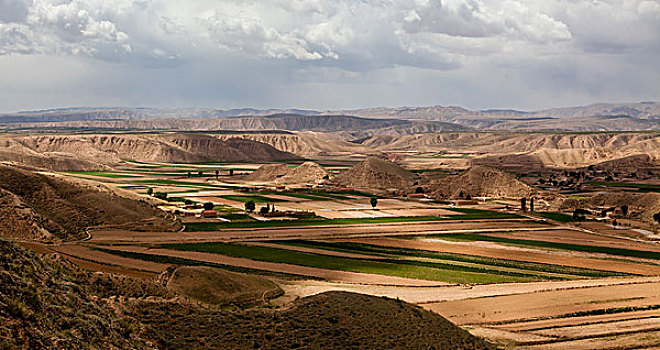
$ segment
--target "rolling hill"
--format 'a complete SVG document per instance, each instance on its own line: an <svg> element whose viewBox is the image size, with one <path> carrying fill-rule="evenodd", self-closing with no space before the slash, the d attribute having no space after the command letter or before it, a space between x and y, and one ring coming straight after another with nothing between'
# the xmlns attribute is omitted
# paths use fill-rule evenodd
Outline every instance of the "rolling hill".
<svg viewBox="0 0 660 350"><path fill-rule="evenodd" d="M296 155L278 150L269 145L247 139L233 138L222 140L205 134L119 134L63 135L51 135L19 136L4 136L4 142L0 142L0 161L21 163L26 165L54 170L93 170L114 165L123 160L130 160L144 162L184 163L241 161L265 161L299 159Z"/></svg>
<svg viewBox="0 0 660 350"><path fill-rule="evenodd" d="M114 192L102 186L76 184L59 177L41 174L8 166L0 166L0 203L4 204L0 208L0 236L13 239L44 241L54 241L84 237L87 228L97 227L127 229L143 231L155 229L159 230L174 231L180 229L180 224L155 207L145 202L119 196Z"/></svg>

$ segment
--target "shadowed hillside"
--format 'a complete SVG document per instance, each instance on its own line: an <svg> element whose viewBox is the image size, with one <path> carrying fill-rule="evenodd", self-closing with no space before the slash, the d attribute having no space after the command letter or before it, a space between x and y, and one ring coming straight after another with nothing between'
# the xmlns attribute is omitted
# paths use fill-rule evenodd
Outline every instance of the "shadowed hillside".
<svg viewBox="0 0 660 350"><path fill-rule="evenodd" d="M0 166L0 201L4 204L0 210L0 235L9 238L28 240L51 240L82 237L87 227L119 228L137 230L177 230L180 225L171 218L167 218L165 213L145 202L121 197L101 188L75 184L54 176L40 174L7 166Z"/></svg>
<svg viewBox="0 0 660 350"><path fill-rule="evenodd" d="M391 299L344 292L328 292L298 300L286 309L277 311L253 310L233 313L204 310L189 315L187 308L170 303L157 308L147 303L139 304L131 315L145 322L147 337L156 340L159 346L166 349L206 349L213 348L236 349L292 349L296 348L313 349L442 349L446 350L461 349L490 349L488 344L454 325L441 316L403 302Z"/></svg>

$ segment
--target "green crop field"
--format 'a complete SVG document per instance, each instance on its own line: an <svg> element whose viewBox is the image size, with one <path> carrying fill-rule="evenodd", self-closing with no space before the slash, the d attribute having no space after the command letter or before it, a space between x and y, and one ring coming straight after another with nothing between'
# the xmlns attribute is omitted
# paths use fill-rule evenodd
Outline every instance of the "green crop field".
<svg viewBox="0 0 660 350"><path fill-rule="evenodd" d="M390 256L399 258L404 257L413 258L417 257L460 262L482 265L489 267L503 267L524 270L529 274L541 272L568 275L576 278L585 277L608 277L626 275L619 273L606 271L540 263L483 257L464 254L438 252L425 250L390 247L360 243L346 242L310 241L300 240L288 240L284 241L269 241L274 243L348 253L367 255L378 257Z"/></svg>
<svg viewBox="0 0 660 350"><path fill-rule="evenodd" d="M164 264L188 266L201 266L217 268L234 272L279 277L290 278L319 279L315 277L292 274L275 272L229 265L213 263L182 258L153 254L149 254L134 252L119 251L111 249L106 249L98 247L93 247L94 250L107 253L114 255L132 259L154 262Z"/></svg>
<svg viewBox="0 0 660 350"><path fill-rule="evenodd" d="M552 220L560 222L571 222L575 221L573 218L573 216L561 213L553 212L533 212L534 215L536 215Z"/></svg>
<svg viewBox="0 0 660 350"><path fill-rule="evenodd" d="M442 221L469 220L486 220L509 219L522 219L522 217L515 214L476 209L456 208L445 208L445 209L462 213L462 215L442 216L427 216L393 217L361 218L327 219L278 220L268 221L259 221L247 223L191 223L186 226L186 231L213 231L221 229L238 228L255 228L278 227L290 227L330 225L369 224L405 222Z"/></svg>
<svg viewBox="0 0 660 350"><path fill-rule="evenodd" d="M644 192L660 192L660 185L647 184L637 183L625 183L603 182L587 182L586 184L597 186L613 187L622 188L635 188L639 190L637 191Z"/></svg>
<svg viewBox="0 0 660 350"><path fill-rule="evenodd" d="M163 248L186 251L194 251L212 253L267 262L281 263L335 270L413 278L452 283L485 283L529 281L544 279L533 275L455 265L413 260L387 260L383 261L340 257L264 247L225 243L192 243L188 244L163 244Z"/></svg>

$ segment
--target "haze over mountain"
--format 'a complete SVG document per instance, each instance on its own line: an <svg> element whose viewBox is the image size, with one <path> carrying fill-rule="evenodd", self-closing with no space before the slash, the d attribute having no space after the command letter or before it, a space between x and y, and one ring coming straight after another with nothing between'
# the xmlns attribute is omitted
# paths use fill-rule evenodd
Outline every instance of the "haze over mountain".
<svg viewBox="0 0 660 350"><path fill-rule="evenodd" d="M388 108L384 107L352 110L326 111L291 109L211 109L199 108L177 109L151 108L70 108L22 112L0 115L0 125L6 128L76 128L150 130L263 130L316 131L328 132L344 130L358 131L379 130L378 134L387 133L403 134L450 131L487 130L535 130L586 131L657 130L660 126L660 102L639 102L616 104L596 104L580 107L558 108L534 111L522 111L506 109L472 110L452 106L410 107Z"/></svg>

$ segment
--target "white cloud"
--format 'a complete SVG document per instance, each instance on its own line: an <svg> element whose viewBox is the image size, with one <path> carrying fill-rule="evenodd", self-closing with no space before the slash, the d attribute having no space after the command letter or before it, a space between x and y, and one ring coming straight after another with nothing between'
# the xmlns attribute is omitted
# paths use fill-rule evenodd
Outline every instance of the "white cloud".
<svg viewBox="0 0 660 350"><path fill-rule="evenodd" d="M358 84L361 79L379 79L387 87L371 88L386 96L399 96L419 102L414 79L420 79L428 103L452 102L433 99L433 80L418 72L429 71L429 77L439 76L438 84L449 82L464 87L465 94L473 91L500 96L505 92L516 95L532 87L539 89L534 96L544 96L544 84L531 79L546 79L554 84L558 80L570 85L576 96L608 97L623 93L600 87L583 72L592 72L613 81L617 75L638 77L651 94L660 95L658 59L660 52L660 5L657 0L601 0L595 1L549 0L222 0L0 0L0 55L38 55L87 58L98 61L121 62L115 69L152 78L152 69L166 69L180 79L184 71L208 82L199 83L212 89L214 76L191 73L192 66L201 72L211 68L229 85L242 83L247 77L271 80L290 85L295 94L315 94L305 100L331 99L323 87L329 73L337 77L331 86L341 86L345 83ZM341 98L342 103L351 97L358 103L376 98L361 99L359 90ZM479 87L475 72L488 74L482 78L494 81ZM270 93L280 96L283 91L280 83ZM269 92L265 86L257 97L267 99ZM382 72L395 72L396 84ZM506 78L516 76L517 84L507 84ZM208 94L208 102L218 101L218 96ZM561 61L564 67L548 64L553 60ZM299 91L292 87L297 84L306 88ZM528 77L520 75L522 66ZM556 80L554 75L569 78ZM529 98L537 103L540 97ZM262 73L252 77L254 70ZM255 86L255 80L245 86ZM164 96L166 104L171 98Z"/></svg>

